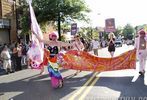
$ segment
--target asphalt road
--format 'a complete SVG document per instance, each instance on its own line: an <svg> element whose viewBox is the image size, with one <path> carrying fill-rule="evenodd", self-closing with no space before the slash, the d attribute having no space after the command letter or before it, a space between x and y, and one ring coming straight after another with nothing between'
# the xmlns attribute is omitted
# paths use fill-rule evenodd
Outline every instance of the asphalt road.
<svg viewBox="0 0 147 100"><path fill-rule="evenodd" d="M147 100L147 87L143 83L143 76L139 77L136 82L131 82L135 73L135 70L131 69L130 70L126 70L102 72L101 73L95 72L97 73L83 71L81 72L76 76L72 75L76 72L73 70L66 70L62 69L61 71L64 78L64 87L59 89L53 89L51 86L50 82L50 78L48 76L47 71L46 69L46 74L42 75L39 75L39 71L37 70L25 69L27 70L24 70L7 75L4 75L0 76L0 100L10 100L8 99L17 100L119 100L117 99L124 100ZM124 44L124 46L120 48L116 48L115 56L119 55L120 54L133 48L132 46L125 46ZM99 50L99 56L102 57L110 57L109 53L107 52L107 48L106 48Z"/></svg>

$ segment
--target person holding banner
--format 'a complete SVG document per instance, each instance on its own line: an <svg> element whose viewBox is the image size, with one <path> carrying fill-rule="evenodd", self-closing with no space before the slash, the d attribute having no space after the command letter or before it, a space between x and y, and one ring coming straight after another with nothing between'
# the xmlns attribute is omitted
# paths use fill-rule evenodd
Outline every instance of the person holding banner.
<svg viewBox="0 0 147 100"><path fill-rule="evenodd" d="M33 33L40 42L42 42L47 45L47 49L49 50L50 54L48 58L48 71L51 78L52 87L54 88L58 88L59 86L59 88L63 86L63 79L59 70L59 65L57 61L57 55L59 52L59 48L63 47L67 47L72 45L69 43L62 42L57 40L57 35L53 32L49 34L49 40L44 40L39 37L36 33L32 31Z"/></svg>
<svg viewBox="0 0 147 100"><path fill-rule="evenodd" d="M81 42L80 37L79 35L75 35L74 38L74 42L72 44L72 50L83 51L84 49L84 44ZM78 71L74 74L76 75L80 72L82 71L76 70Z"/></svg>
<svg viewBox="0 0 147 100"><path fill-rule="evenodd" d="M108 46L108 50L110 53L111 57L115 56L114 55L115 49L115 37L114 33L110 32L112 33L109 33L108 37L109 41Z"/></svg>
<svg viewBox="0 0 147 100"><path fill-rule="evenodd" d="M146 33L143 29L139 31L138 34L137 38L135 40L135 47L137 51L137 57L139 61L139 74L141 75L145 74L144 80L144 84L147 85L147 68L146 64L147 52L147 34Z"/></svg>
<svg viewBox="0 0 147 100"><path fill-rule="evenodd" d="M29 50L28 51L28 56L30 60L31 58L31 66L36 69L39 69L40 67L40 65L43 67L44 64L43 61L44 53L44 44L47 44L48 45L47 49L51 52L48 52L51 54L47 57L48 59L48 68L49 74L51 78L51 82L53 87L55 88L62 87L63 85L63 80L61 75L58 69L59 69L59 65L57 63L57 55L59 52L59 48L66 46L70 46L72 44L61 42L62 41L57 41L57 35L55 33L51 33L49 36L49 40L47 40L47 41L43 39L43 35L39 25L36 18L33 8L31 4L32 4L32 0L27 0L27 2L29 5L30 10L31 24L31 30L33 34L32 33L31 38L32 44ZM43 65L41 65L41 64L43 63ZM41 69L43 70L43 68Z"/></svg>

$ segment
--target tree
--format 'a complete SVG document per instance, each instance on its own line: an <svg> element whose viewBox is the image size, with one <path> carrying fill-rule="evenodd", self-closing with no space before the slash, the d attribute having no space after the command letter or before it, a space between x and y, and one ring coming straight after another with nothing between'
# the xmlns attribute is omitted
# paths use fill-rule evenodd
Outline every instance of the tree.
<svg viewBox="0 0 147 100"><path fill-rule="evenodd" d="M129 24L128 24L124 27L123 32L124 38L128 39L132 39L135 31L133 27Z"/></svg>
<svg viewBox="0 0 147 100"><path fill-rule="evenodd" d="M61 22L65 22L67 18L69 18L73 20L74 20L74 19L87 21L88 17L87 18L85 12L89 12L90 11L83 0L63 0L63 3L62 0L33 0L32 6L33 6L36 16L37 19L40 25L42 26L51 22L52 22L54 25L56 21L57 22L59 15L60 12ZM23 30L22 32L26 33L29 27L30 22L29 19L30 19L29 17L28 4L27 6L25 2L24 5L19 8L22 9L23 9L23 13L22 17L23 15L21 22L22 20L22 30Z"/></svg>
<svg viewBox="0 0 147 100"><path fill-rule="evenodd" d="M123 35L123 28L119 26L118 28L117 26L115 33L114 31L115 36Z"/></svg>

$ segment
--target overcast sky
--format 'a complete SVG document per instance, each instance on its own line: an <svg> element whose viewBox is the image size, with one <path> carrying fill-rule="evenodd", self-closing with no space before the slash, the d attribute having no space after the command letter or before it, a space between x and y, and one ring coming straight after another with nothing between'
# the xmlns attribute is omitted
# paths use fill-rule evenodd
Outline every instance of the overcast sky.
<svg viewBox="0 0 147 100"><path fill-rule="evenodd" d="M147 0L85 0L87 4L92 11L89 15L92 21L92 26L105 26L105 19L110 18L115 18L116 27L117 26L123 26L127 24L128 23L134 26L137 25L147 24Z"/></svg>

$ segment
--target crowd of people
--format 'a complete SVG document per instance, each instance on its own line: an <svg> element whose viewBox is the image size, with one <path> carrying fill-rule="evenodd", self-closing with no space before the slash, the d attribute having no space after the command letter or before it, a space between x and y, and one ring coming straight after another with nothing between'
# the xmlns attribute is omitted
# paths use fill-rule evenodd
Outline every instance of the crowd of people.
<svg viewBox="0 0 147 100"><path fill-rule="evenodd" d="M10 44L4 44L1 46L0 57L0 62L2 66L0 67L3 67L4 70L5 68L6 74L12 73L16 71L22 70L24 66L29 66L28 63L27 55L27 51L29 48L29 44L26 44L22 42L14 42Z"/></svg>
<svg viewBox="0 0 147 100"><path fill-rule="evenodd" d="M98 50L100 47L100 43L97 39L93 39L90 43L86 42L85 40L78 35L75 35L72 42L71 43L67 43L63 42L57 40L57 35L54 33L49 34L49 40L47 41L40 38L37 34L33 32L34 34L40 42L45 42L43 43L47 46L44 47L50 51L50 58L54 58L60 51L61 48L66 47L69 49L73 50L84 51L88 52L89 50L93 50L94 55L97 56L98 56ZM30 44L26 44L22 42L18 42L20 43L13 43L10 45L4 45L2 50L1 53L1 63L3 63L3 67L6 71L7 74L13 72L18 71L23 69L22 65L30 66L30 61L27 57L27 52L29 48ZM139 72L141 75L145 73L146 76L146 85L147 83L147 76L146 69L147 47L146 38L145 40L146 35L145 31L142 30L137 33L135 44L135 47L137 51L137 57L139 60L140 65L139 68ZM115 47L115 37L114 33L109 33L108 38L108 52L110 53L111 57L114 57ZM50 63L48 66L48 70L51 78L53 77L58 79L61 87L63 86L63 80L59 70L55 70ZM44 66L42 65L43 66L41 72L40 71L41 75L44 71ZM78 69L75 75L80 72ZM55 71L57 76L54 76ZM68 50L65 48L64 48L64 49ZM54 78L53 80L55 80ZM92 49L89 49L90 48Z"/></svg>
<svg viewBox="0 0 147 100"><path fill-rule="evenodd" d="M30 69L29 64L30 66L30 61L27 56L27 52L31 43L30 42L27 44L21 41L19 42L14 42L8 45L9 44L5 44L2 46L1 47L0 54L1 52L0 62L3 66L3 67L6 71L6 73L14 72L17 71L22 70L22 66L25 65L29 67ZM105 47L105 43L106 44L103 40L102 42L98 41L98 39L94 38L90 41L87 41L87 40L83 38L78 35L75 35L71 42L74 47L71 49L75 50L86 51L86 52L93 51L94 55L97 56L98 56L98 49L101 48ZM113 57L115 51L115 47L114 43L115 39L115 35L112 33L111 32L108 36L108 50L110 53L111 57ZM43 72L43 68L41 72L40 71L41 75ZM45 42L46 45L46 41L42 41ZM39 36L38 38L40 39ZM79 72L78 70L77 73ZM54 35L53 36L54 38Z"/></svg>

